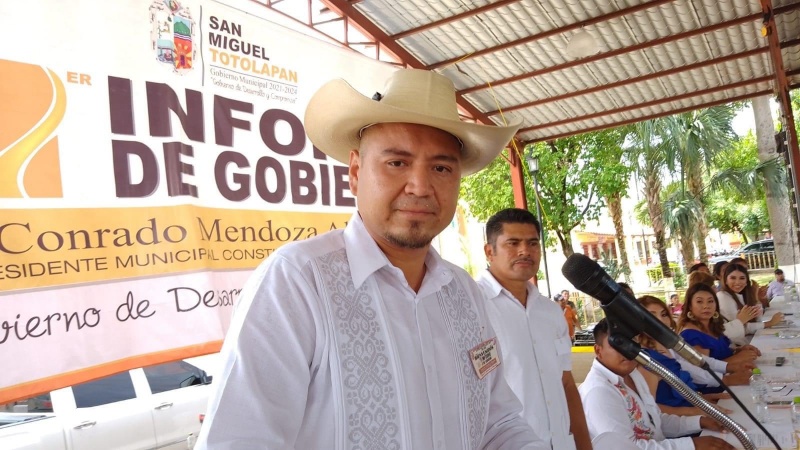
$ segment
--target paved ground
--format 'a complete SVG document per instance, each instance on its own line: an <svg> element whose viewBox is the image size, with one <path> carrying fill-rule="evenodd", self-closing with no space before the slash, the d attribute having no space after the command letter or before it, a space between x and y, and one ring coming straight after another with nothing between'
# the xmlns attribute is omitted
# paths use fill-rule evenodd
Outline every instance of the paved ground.
<svg viewBox="0 0 800 450"><path fill-rule="evenodd" d="M592 362L594 359L593 347L573 347L572 360L573 366L572 373L576 383L578 384L582 383L591 367Z"/></svg>

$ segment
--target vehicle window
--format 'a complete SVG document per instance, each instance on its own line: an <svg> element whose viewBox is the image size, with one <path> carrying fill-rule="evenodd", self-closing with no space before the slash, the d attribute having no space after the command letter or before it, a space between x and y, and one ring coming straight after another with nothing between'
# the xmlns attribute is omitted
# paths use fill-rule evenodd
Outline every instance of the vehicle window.
<svg viewBox="0 0 800 450"><path fill-rule="evenodd" d="M11 403L0 405L0 412L10 412L33 413L48 413L53 412L52 403L50 393L46 393L35 397L23 400L19 400Z"/></svg>
<svg viewBox="0 0 800 450"><path fill-rule="evenodd" d="M128 371L89 382L72 386L77 408L84 408L97 406L132 399L136 397L134 386L129 372Z"/></svg>
<svg viewBox="0 0 800 450"><path fill-rule="evenodd" d="M195 385L202 384L202 371L198 368L184 361L176 361L143 368L145 374L153 394Z"/></svg>

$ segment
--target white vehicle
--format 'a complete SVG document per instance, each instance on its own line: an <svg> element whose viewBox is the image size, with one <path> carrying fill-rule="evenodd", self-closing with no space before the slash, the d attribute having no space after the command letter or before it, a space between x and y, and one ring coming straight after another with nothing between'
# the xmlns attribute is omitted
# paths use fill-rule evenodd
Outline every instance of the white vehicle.
<svg viewBox="0 0 800 450"><path fill-rule="evenodd" d="M208 399L212 377L194 364L207 356L188 360L171 362L128 371L54 391L40 396L10 405L0 405L0 450L23 450L170 449L192 449L198 435Z"/></svg>

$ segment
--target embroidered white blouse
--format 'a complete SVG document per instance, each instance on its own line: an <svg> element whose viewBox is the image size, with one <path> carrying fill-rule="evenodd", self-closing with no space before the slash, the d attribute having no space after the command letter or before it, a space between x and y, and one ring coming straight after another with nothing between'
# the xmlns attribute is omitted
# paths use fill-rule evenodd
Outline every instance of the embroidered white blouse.
<svg viewBox="0 0 800 450"><path fill-rule="evenodd" d="M224 363L198 442L198 449L264 448L333 449L368 448L425 449L549 449L520 416L521 406L503 378L503 364L480 380L467 351L495 335L485 313L482 291L466 272L445 261L431 248L426 260L426 273L418 294L409 287L400 269L393 267L368 234L357 212L344 230L336 230L302 242L285 245L258 267L243 289L222 350Z"/></svg>
<svg viewBox="0 0 800 450"><path fill-rule="evenodd" d="M661 413L642 375L636 370L630 375L639 394L624 384L623 378L610 371L595 359L585 380L579 388L585 412L590 435L593 439L603 433L614 432L626 436L640 448L644 450L694 450L693 440L688 437L675 437L700 432L700 416L682 417Z"/></svg>
<svg viewBox="0 0 800 450"><path fill-rule="evenodd" d="M523 404L523 416L541 438L550 443L554 449L563 450L575 449L574 439L570 433L570 419L566 398L561 380L564 371L572 371L571 342L561 308L554 302L544 297L533 283L527 282L527 309L487 271L483 271L477 281L487 295L486 311L498 337L505 367L504 373L508 384Z"/></svg>

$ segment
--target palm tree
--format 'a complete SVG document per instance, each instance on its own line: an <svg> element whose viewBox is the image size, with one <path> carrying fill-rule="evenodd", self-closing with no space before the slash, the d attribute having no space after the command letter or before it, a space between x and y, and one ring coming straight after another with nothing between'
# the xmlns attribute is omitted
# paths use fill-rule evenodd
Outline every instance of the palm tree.
<svg viewBox="0 0 800 450"><path fill-rule="evenodd" d="M718 218L728 219L728 224L742 235L744 242L749 241L745 229L752 234L757 234L763 230L763 220L756 220L763 217L768 193L786 193L786 171L783 159L779 156L771 159L761 160L757 157L756 137L751 133L740 139L729 148L719 154L715 165L717 170L708 183L708 190L712 191L717 200L734 199L725 204L734 208L731 214L721 208L717 208ZM747 224L755 226L755 230L750 228Z"/></svg>
<svg viewBox="0 0 800 450"><path fill-rule="evenodd" d="M623 221L622 198L627 196L627 191L633 170L629 153L623 147L626 137L631 129L622 127L606 131L606 139L595 154L602 168L598 173L598 195L603 196L614 226L617 246L619 250L619 259L618 264L620 272L624 275L626 281L630 281L630 275L631 271L628 259Z"/></svg>
<svg viewBox="0 0 800 450"><path fill-rule="evenodd" d="M689 273L689 269L694 261L694 250L695 238L698 231L696 225L700 219L702 205L698 199L687 192L679 182L669 185L663 192L663 219L666 226L670 231L670 235L677 240L683 261L684 267L684 273Z"/></svg>
<svg viewBox="0 0 800 450"><path fill-rule="evenodd" d="M621 203L621 192L618 191L606 197L606 203L614 225L617 243L620 253L620 270L624 275L626 281L630 281L630 276L631 270L628 261L627 251L625 241L624 227L622 217L623 213Z"/></svg>
<svg viewBox="0 0 800 450"><path fill-rule="evenodd" d="M666 251L665 224L663 218L663 210L660 195L662 187L661 178L665 165L663 141L660 135L660 123L656 120L648 120L633 125L630 137L633 143L634 161L638 161L637 174L644 184L643 192L647 203L648 213L656 240L656 244L662 272L664 278L672 278Z"/></svg>
<svg viewBox="0 0 800 450"><path fill-rule="evenodd" d="M735 136L731 124L736 112L732 105L723 105L670 116L664 118L666 159L667 168L674 173L680 171L680 181L687 186L689 194L699 201L700 214L696 216L696 239L700 260L707 264L706 238L708 231L702 199L704 189L703 172L708 173L718 153L729 147Z"/></svg>
<svg viewBox="0 0 800 450"><path fill-rule="evenodd" d="M735 192L744 200L754 201L764 198L766 185L775 190L785 189L786 173L782 159L778 157L766 161L752 162L731 159L719 162L717 166L719 170L710 179L708 185L709 189L714 190L720 189Z"/></svg>

